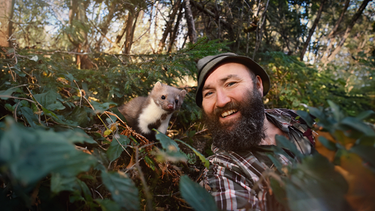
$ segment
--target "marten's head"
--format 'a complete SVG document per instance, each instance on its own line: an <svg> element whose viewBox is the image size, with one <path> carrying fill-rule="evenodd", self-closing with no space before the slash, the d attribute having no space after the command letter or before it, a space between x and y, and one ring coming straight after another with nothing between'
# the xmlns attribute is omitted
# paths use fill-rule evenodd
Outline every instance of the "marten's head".
<svg viewBox="0 0 375 211"><path fill-rule="evenodd" d="M157 82L152 90L150 94L151 97L157 105L161 107L161 108L169 113L171 113L180 108L183 102L186 92L185 90L181 90L171 86Z"/></svg>

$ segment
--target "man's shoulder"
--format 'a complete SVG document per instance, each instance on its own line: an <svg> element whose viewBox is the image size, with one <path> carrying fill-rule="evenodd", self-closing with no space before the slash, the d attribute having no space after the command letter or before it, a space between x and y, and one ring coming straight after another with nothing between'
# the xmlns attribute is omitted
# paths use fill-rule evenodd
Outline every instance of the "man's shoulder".
<svg viewBox="0 0 375 211"><path fill-rule="evenodd" d="M276 108L274 109L265 109L265 113L266 113L268 118L284 132L288 131L289 134L289 132L294 133L298 131L298 133L302 134L302 136L294 136L292 137L299 139L294 141L299 141L299 145L304 145L301 143L305 143L306 147L310 148L315 146L315 140L312 128L308 125L304 119L299 116L295 110L288 109L282 108ZM309 142L304 141L305 137L308 141ZM309 151L311 154L311 150L306 150ZM314 118L313 116L310 117ZM299 137L301 138L296 138Z"/></svg>
<svg viewBox="0 0 375 211"><path fill-rule="evenodd" d="M309 127L307 123L306 123L304 119L299 116L295 110L282 108L276 108L272 109L265 109L265 113L272 118L277 121L281 124L285 126L293 126L296 128L301 129L304 133Z"/></svg>
<svg viewBox="0 0 375 211"><path fill-rule="evenodd" d="M265 113L272 115L280 116L284 116L292 118L296 119L294 118L298 117L298 115L295 110L283 108L275 108L271 109L265 109Z"/></svg>

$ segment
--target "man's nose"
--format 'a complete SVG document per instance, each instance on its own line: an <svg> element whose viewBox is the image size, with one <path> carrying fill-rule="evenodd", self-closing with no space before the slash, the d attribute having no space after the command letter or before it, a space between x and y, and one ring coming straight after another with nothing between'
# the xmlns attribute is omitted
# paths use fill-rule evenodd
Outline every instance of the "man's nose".
<svg viewBox="0 0 375 211"><path fill-rule="evenodd" d="M230 98L224 91L217 91L217 95L216 104L217 107L223 107L232 100Z"/></svg>

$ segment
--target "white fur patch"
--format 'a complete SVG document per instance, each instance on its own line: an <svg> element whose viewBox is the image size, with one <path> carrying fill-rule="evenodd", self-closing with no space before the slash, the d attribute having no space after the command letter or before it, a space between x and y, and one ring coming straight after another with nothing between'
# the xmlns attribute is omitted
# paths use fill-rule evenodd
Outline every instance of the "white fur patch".
<svg viewBox="0 0 375 211"><path fill-rule="evenodd" d="M139 127L142 132L143 133L147 134L152 132L148 127L149 124L154 123L159 119L161 118L162 114L166 113L166 111L164 110L155 103L154 100L151 100L149 105L143 109L143 110L138 119L139 123ZM170 119L171 115L168 115L166 119L162 123L161 121L161 126L157 129L161 132L165 133ZM165 130L165 131L162 131L162 129Z"/></svg>

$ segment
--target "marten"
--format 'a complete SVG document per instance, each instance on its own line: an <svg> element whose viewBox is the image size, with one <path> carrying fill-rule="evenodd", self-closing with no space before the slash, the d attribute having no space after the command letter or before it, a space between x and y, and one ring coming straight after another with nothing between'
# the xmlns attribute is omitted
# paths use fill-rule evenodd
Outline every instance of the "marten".
<svg viewBox="0 0 375 211"><path fill-rule="evenodd" d="M142 96L134 98L130 101L122 106L118 107L119 112L124 116L126 120L128 125L137 132L141 134L150 140L155 141L155 131L151 130L154 128L161 132L165 134L167 130L169 123L171 117L174 111L180 109L187 91L180 89L157 82L154 86L150 93L147 97Z"/></svg>

